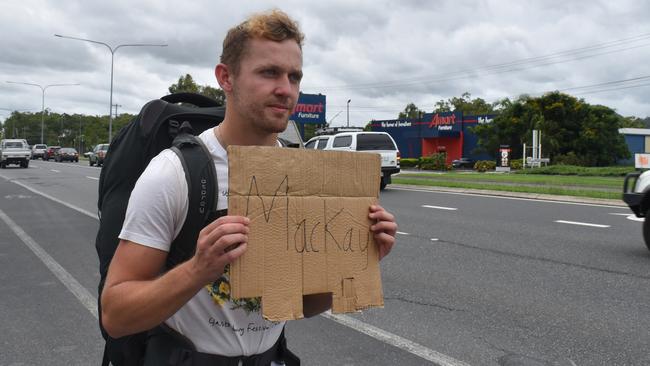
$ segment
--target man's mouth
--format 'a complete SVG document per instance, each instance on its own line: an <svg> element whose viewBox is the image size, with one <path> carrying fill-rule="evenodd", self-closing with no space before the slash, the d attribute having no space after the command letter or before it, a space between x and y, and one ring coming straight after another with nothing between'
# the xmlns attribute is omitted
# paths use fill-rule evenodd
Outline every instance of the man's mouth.
<svg viewBox="0 0 650 366"><path fill-rule="evenodd" d="M280 112L285 112L290 109L289 108L288 106L280 104L272 104L268 106L275 111Z"/></svg>

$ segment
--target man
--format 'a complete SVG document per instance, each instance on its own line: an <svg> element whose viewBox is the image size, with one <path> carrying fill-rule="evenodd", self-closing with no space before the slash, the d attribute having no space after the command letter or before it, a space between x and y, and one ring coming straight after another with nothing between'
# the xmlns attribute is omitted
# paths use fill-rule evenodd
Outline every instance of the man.
<svg viewBox="0 0 650 366"><path fill-rule="evenodd" d="M102 296L102 322L108 333L115 338L151 329L162 323L176 338L187 342L186 351L176 358L192 358L196 365L201 359L210 364L223 364L223 357L230 357L227 362L246 355L245 363L265 365L280 361L283 356L274 351L281 344L284 322L269 322L262 318L258 300L230 300L227 266L246 252L249 218L238 216L223 216L206 226L199 234L195 256L161 275L171 243L182 227L187 211L187 186L180 161L172 151L166 150L152 160L133 190L120 236L121 240L111 264ZM229 31L224 41L221 62L216 66L215 75L226 96L226 116L220 125L201 134L200 138L212 155L216 166L221 198L217 201L219 210L227 208L228 169L226 147L230 145L255 145L278 146L277 135L287 127L288 119L297 102L302 74L302 35L296 23L283 12L276 11L255 15ZM394 243L397 226L392 215L379 206L369 208L369 218L377 222L371 227L381 256L387 255ZM150 342L147 349L146 364L165 362L174 357L170 350L177 344ZM304 296L304 316L312 316L331 308L330 294Z"/></svg>

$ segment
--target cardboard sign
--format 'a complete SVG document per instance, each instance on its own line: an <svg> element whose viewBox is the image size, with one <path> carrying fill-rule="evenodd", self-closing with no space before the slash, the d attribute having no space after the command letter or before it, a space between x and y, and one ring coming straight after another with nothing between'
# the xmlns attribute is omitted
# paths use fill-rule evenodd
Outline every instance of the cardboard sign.
<svg viewBox="0 0 650 366"><path fill-rule="evenodd" d="M235 298L261 297L263 318L275 321L303 318L302 295L332 293L332 312L338 313L358 311L369 307L384 306L377 248L370 227L374 223L368 217L370 205L378 203L381 165L379 154L264 147L228 146L229 166L229 215L248 216L251 220L247 252L230 266L231 296Z"/></svg>

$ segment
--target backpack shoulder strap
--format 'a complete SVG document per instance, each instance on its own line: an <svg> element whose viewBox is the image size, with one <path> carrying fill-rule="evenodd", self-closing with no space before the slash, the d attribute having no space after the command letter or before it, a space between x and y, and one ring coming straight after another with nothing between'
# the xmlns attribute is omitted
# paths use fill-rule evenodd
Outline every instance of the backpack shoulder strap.
<svg viewBox="0 0 650 366"><path fill-rule="evenodd" d="M207 224L216 218L225 214L225 212L217 212L218 190L217 176L213 160L207 148L199 138L189 133L180 133L174 140L171 150L175 152L181 161L185 174L188 190L188 209L185 221L179 234L172 243L167 261L167 268L171 268L188 259L194 254L197 240L200 231Z"/></svg>

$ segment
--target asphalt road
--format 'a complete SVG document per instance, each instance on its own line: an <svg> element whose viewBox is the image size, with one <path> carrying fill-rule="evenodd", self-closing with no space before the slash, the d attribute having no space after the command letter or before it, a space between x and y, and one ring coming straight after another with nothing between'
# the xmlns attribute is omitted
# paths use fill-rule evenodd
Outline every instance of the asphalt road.
<svg viewBox="0 0 650 366"><path fill-rule="evenodd" d="M304 365L499 365L503 366L570 365L649 365L650 296L647 290L650 279L650 253L642 242L640 221L630 220L627 207L587 205L389 188L381 194L381 203L396 215L400 226L397 246L381 264L386 308L335 318L323 316L288 323L289 347L301 356ZM0 325L0 365L98 365L103 345L92 309L98 278L94 238L98 224L95 213L99 169L81 164L33 161L28 169L11 168L0 171Z"/></svg>

